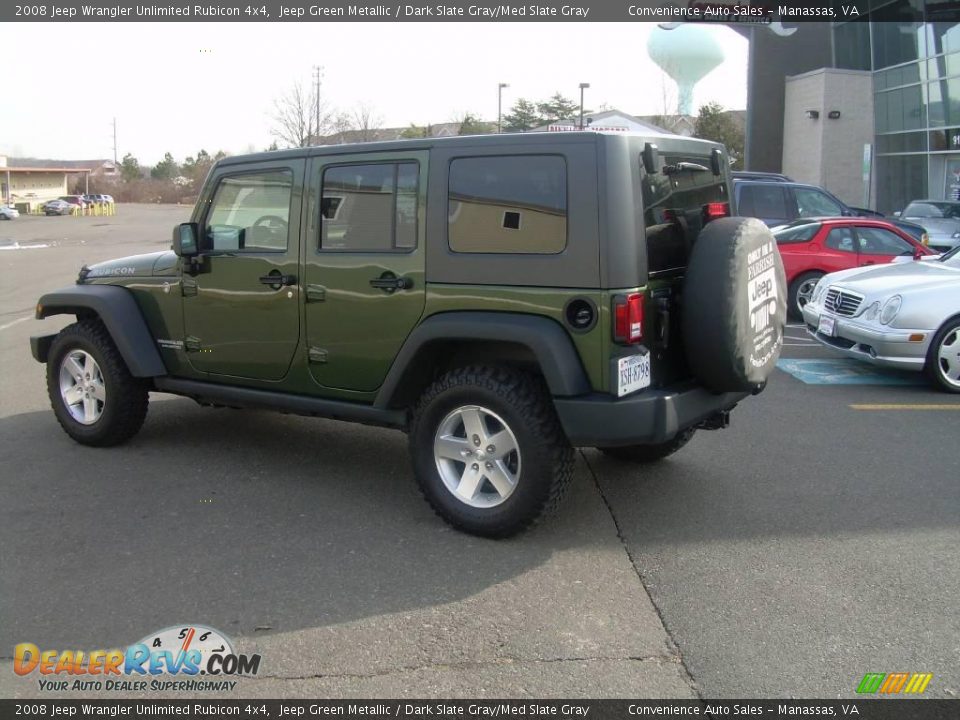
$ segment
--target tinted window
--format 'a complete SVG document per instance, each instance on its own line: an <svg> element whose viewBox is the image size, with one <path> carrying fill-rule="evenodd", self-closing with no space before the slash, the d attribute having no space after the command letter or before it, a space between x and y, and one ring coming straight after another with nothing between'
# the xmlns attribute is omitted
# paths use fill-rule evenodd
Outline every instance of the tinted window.
<svg viewBox="0 0 960 720"><path fill-rule="evenodd" d="M729 203L725 178L715 176L709 172L682 172L669 175L660 172L643 176L642 185L648 272L652 273L683 268L687 265L688 255L702 228L704 205L716 202ZM682 162L687 162L710 167L710 158L691 156L667 155L661 157L661 165L676 165ZM643 168L642 159L638 157L638 166Z"/></svg>
<svg viewBox="0 0 960 720"><path fill-rule="evenodd" d="M891 231L882 228L868 227L858 227L859 244L860 253L882 255L891 255L912 254L914 249L911 244Z"/></svg>
<svg viewBox="0 0 960 720"><path fill-rule="evenodd" d="M565 161L562 157L529 155L454 159L451 163L449 172L448 239L450 248L457 252L554 254L564 250L567 239L567 182Z"/></svg>
<svg viewBox="0 0 960 720"><path fill-rule="evenodd" d="M799 217L817 217L842 215L843 207L825 193L819 190L810 188L794 188Z"/></svg>
<svg viewBox="0 0 960 720"><path fill-rule="evenodd" d="M339 166L327 168L323 174L321 200L321 230L318 249L327 250L370 252L415 248L416 244L417 226L419 167L415 162Z"/></svg>
<svg viewBox="0 0 960 720"><path fill-rule="evenodd" d="M856 244L852 229L848 227L839 227L831 230L828 235L824 244L826 247L845 252L857 253Z"/></svg>
<svg viewBox="0 0 960 720"><path fill-rule="evenodd" d="M791 217L787 210L786 192L784 188L771 183L772 184L744 185L740 191L738 205L738 212L741 216L771 219Z"/></svg>
<svg viewBox="0 0 960 720"><path fill-rule="evenodd" d="M779 244L784 244L804 242L810 241L820 229L821 223L808 223L801 225L793 225L774 232L774 237Z"/></svg>
<svg viewBox="0 0 960 720"><path fill-rule="evenodd" d="M290 205L292 186L292 174L288 171L271 171L224 177L219 181L207 218L205 231L212 250L234 251L253 250L285 250L287 246Z"/></svg>

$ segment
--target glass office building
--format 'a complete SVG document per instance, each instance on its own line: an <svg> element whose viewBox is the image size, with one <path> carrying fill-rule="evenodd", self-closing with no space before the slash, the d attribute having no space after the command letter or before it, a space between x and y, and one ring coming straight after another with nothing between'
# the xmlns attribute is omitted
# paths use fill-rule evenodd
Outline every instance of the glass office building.
<svg viewBox="0 0 960 720"><path fill-rule="evenodd" d="M908 2L904 0L871 0L869 22L835 23L832 34L833 58L835 67L872 71L875 123L875 208L886 213L902 209L909 200L921 198L960 199L960 23L956 22L957 6L955 2Z"/></svg>

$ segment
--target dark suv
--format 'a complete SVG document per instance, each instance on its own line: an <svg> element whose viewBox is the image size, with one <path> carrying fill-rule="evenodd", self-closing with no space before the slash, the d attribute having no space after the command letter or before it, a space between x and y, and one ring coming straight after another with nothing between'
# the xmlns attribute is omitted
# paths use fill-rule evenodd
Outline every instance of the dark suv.
<svg viewBox="0 0 960 720"><path fill-rule="evenodd" d="M817 186L780 179L787 177L768 173L769 177L733 177L736 213L742 216L759 218L771 227L786 224L796 219L820 217L857 216L882 217L881 213L865 209L848 206L829 192Z"/></svg>
<svg viewBox="0 0 960 720"><path fill-rule="evenodd" d="M644 462L663 458L686 444L697 428L724 428L734 405L763 387L782 346L786 296L782 263L768 228L754 219L731 218L728 163L722 146L685 137L589 133L484 136L309 148L226 158L212 168L190 221L174 228L173 250L107 261L81 270L76 286L42 296L36 317L72 313L78 320L59 333L31 338L33 357L47 364L47 384L54 411L65 432L81 443L104 446L124 441L141 429L150 392L176 393L209 405L259 407L407 430L415 476L428 501L441 516L464 531L506 537L529 525L559 501L572 475L575 446L594 446L621 460Z"/></svg>

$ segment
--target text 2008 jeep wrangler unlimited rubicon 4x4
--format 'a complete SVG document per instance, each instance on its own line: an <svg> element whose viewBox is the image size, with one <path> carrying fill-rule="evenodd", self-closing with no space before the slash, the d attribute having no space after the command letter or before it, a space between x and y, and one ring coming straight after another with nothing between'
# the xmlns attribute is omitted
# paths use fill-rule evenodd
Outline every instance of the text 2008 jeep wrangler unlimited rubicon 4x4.
<svg viewBox="0 0 960 720"><path fill-rule="evenodd" d="M173 251L124 258L82 269L76 286L42 296L36 317L73 313L78 320L58 334L31 338L33 356L47 365L48 390L57 419L71 438L88 445L111 446L134 436L144 422L149 392L175 393L212 405L265 408L406 429L415 475L432 508L455 527L484 536L508 536L528 526L559 501L572 475L575 446L594 446L617 458L642 462L662 458L685 445L697 428L724 428L730 410L748 394L761 390L782 348L786 296L782 264L772 236L760 220L730 217L730 171L722 145L677 136L588 133L500 135L309 148L225 158L212 169L190 221L174 228Z"/></svg>

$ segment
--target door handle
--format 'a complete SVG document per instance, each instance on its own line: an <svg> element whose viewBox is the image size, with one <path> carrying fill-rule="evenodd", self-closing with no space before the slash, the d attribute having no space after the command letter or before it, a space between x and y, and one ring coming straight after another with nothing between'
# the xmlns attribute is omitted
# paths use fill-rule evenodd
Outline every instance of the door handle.
<svg viewBox="0 0 960 720"><path fill-rule="evenodd" d="M385 273L384 276L369 281L370 286L376 288L384 290L391 293L397 290L407 290L412 288L414 284L412 279L405 277L396 277Z"/></svg>
<svg viewBox="0 0 960 720"><path fill-rule="evenodd" d="M259 277L259 282L264 285L280 287L294 285L297 281L296 275L282 274L276 272Z"/></svg>

